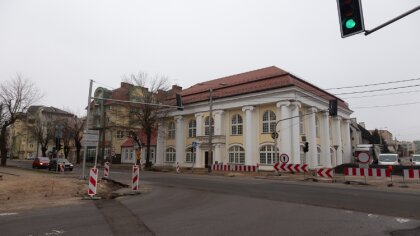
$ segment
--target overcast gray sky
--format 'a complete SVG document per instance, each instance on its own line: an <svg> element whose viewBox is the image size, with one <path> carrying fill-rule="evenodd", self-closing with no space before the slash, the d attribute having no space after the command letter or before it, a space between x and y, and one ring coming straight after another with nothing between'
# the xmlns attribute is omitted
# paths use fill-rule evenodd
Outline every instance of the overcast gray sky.
<svg viewBox="0 0 420 236"><path fill-rule="evenodd" d="M340 36L336 0L313 1L281 0L214 0L208 1L186 0L155 0L151 1L133 0L0 0L0 81L6 81L19 73L35 82L45 94L42 104L59 108L68 108L82 114L87 103L88 88L90 79L114 88L119 87L122 76L141 71L167 75L171 82L186 88L196 83L274 65L324 89L338 87L414 79L420 78L420 11L415 13L368 36L362 34L343 39ZM387 127L400 140L420 140L420 86L420 79L407 82L395 83L384 86L371 86L342 90L328 90L334 94L406 86L412 87L402 89L339 96L348 102L358 122L365 122L368 129ZM420 0L362 0L366 29L370 29L419 5ZM378 107L405 103L415 103L409 105Z"/></svg>

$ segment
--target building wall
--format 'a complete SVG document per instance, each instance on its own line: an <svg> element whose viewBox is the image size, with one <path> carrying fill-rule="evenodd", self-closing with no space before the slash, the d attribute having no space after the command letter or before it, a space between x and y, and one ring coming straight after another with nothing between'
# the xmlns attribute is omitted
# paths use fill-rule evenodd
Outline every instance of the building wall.
<svg viewBox="0 0 420 236"><path fill-rule="evenodd" d="M350 121L349 116L352 111L340 110L338 117L329 117L327 112L328 102L318 98L314 99L304 98L299 100L279 99L279 94L274 97L269 94L262 95L254 94L247 97L239 97L227 99L223 101L214 101L213 108L213 118L215 122L215 131L212 142L213 162L231 163L229 156L245 156L245 160L241 161L237 164L255 165L261 162L260 156L265 155L263 150L267 145L272 148L270 161L261 168L272 169L274 154L274 141L271 137L271 131L263 133L263 115L265 111L272 110L276 116L277 125L276 130L280 132L277 141L278 153L286 153L290 159L290 163L298 164L305 161L310 167L324 166L329 167L351 161ZM185 106L184 111L176 111L171 114L176 124L176 139L169 139L164 136L158 137L158 147L163 149L157 157L157 164L164 165L175 165L178 161L181 166L186 166L186 148L194 141L198 141L196 167L205 167L205 156L208 151L208 136L204 136L204 122L209 113L208 102L189 107ZM242 116L243 124L243 135L231 135L232 117L235 113ZM188 122L194 116L197 121L197 135L195 139L188 138ZM176 161L166 162L165 153L168 147L176 148ZM304 133L299 130L299 117L288 119L299 115L299 111L305 114L304 123ZM306 155L302 154L303 135L309 143L309 151ZM338 145L336 153L333 145ZM230 153L230 148L237 149ZM286 93L284 97L290 97Z"/></svg>

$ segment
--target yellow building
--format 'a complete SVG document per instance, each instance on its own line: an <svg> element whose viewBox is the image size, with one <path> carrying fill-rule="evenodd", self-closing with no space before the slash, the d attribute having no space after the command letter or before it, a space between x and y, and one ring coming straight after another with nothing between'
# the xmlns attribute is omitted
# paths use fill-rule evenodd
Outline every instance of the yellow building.
<svg viewBox="0 0 420 236"><path fill-rule="evenodd" d="M273 164L279 161L275 153L288 155L291 164L306 163L312 168L321 166L328 167L350 162L351 158L350 123L350 116L352 112L344 101L313 85L275 66L261 69L204 82L195 85L180 92L183 99L184 109L171 112L170 119L159 127L157 146L157 165L179 165L183 167L205 167L209 160L212 162L251 165L259 164L262 169L272 170ZM333 117L329 116L329 100L338 99L338 115ZM303 151L304 143L308 141L308 153ZM278 135L277 142L273 138L276 131ZM192 153L191 146L196 146ZM210 157L210 147L213 158Z"/></svg>

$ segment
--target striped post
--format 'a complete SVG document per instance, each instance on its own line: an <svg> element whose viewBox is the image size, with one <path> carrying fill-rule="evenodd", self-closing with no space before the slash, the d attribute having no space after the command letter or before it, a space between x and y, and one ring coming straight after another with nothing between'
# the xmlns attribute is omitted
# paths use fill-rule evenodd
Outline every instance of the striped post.
<svg viewBox="0 0 420 236"><path fill-rule="evenodd" d="M92 197L97 194L97 185L98 169L95 167L90 169L90 174L89 181L88 194L91 198Z"/></svg>
<svg viewBox="0 0 420 236"><path fill-rule="evenodd" d="M403 170L404 178L412 179L416 178L419 179L420 177L420 169L405 169Z"/></svg>
<svg viewBox="0 0 420 236"><path fill-rule="evenodd" d="M132 190L134 191L138 191L139 189L139 167L137 165L133 165L132 170Z"/></svg>
<svg viewBox="0 0 420 236"><path fill-rule="evenodd" d="M110 163L109 162L105 162L104 165L104 177L108 178L109 176L110 167Z"/></svg>

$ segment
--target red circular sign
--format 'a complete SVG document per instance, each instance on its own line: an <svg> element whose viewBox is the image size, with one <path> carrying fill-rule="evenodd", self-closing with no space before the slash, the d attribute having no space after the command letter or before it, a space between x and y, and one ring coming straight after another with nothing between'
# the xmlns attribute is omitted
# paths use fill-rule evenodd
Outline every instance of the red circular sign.
<svg viewBox="0 0 420 236"><path fill-rule="evenodd" d="M288 163L289 161L289 156L286 154L281 154L280 157L280 161L283 163Z"/></svg>
<svg viewBox="0 0 420 236"><path fill-rule="evenodd" d="M369 163L370 161L370 157L369 153L365 152L361 152L358 154L358 158L359 162L364 163Z"/></svg>

